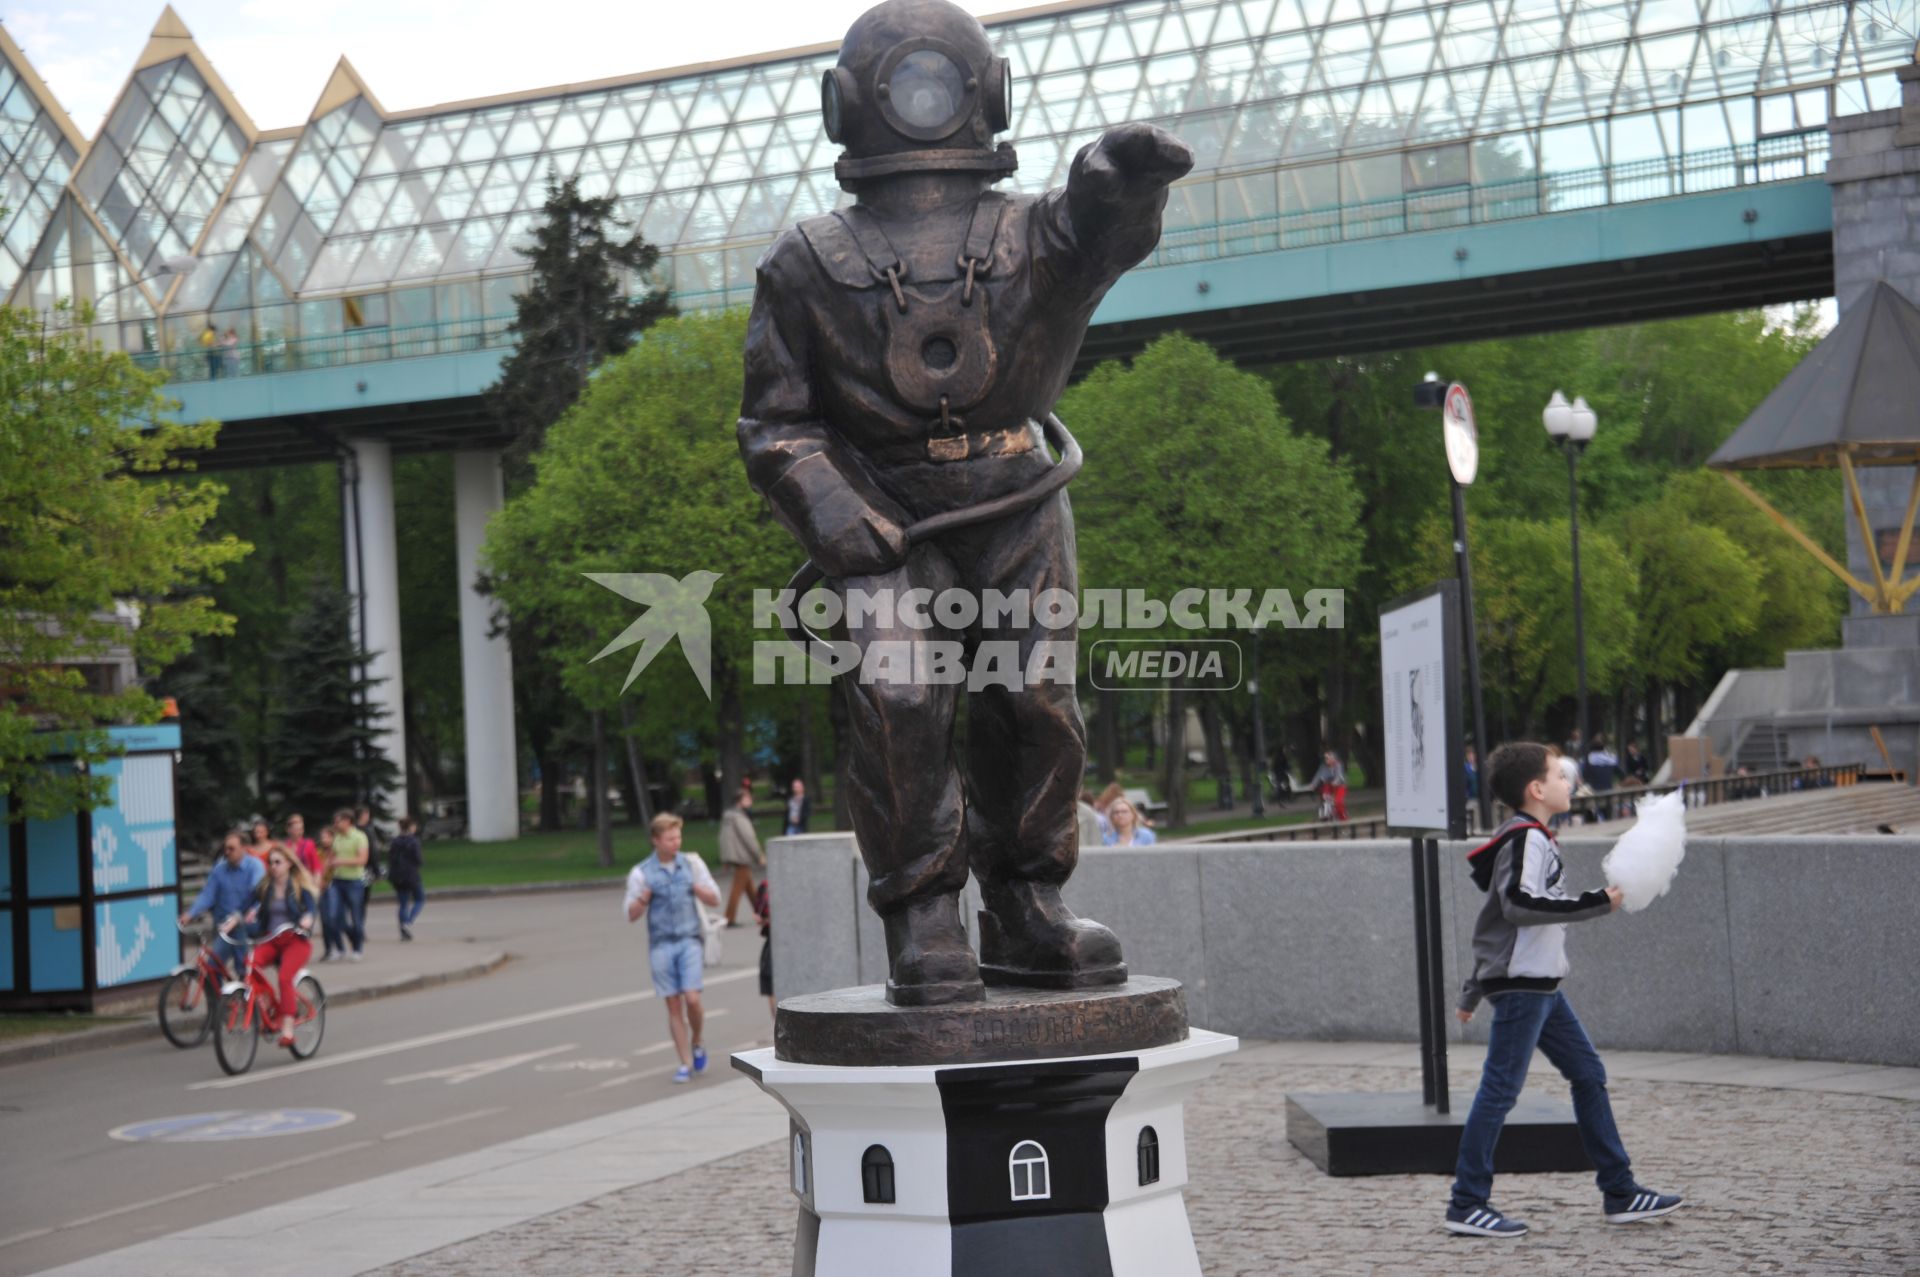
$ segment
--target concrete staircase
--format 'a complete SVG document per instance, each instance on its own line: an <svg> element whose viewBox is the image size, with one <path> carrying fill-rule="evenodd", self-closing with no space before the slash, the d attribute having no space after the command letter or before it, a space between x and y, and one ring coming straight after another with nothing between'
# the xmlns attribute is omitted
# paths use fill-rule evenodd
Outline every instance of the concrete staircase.
<svg viewBox="0 0 1920 1277"><path fill-rule="evenodd" d="M1753 773L1757 773L1784 769L1794 761L1789 751L1788 731L1784 728L1768 721L1752 723L1738 745L1733 762L1734 767L1744 767Z"/></svg>
<svg viewBox="0 0 1920 1277"><path fill-rule="evenodd" d="M1846 787L1785 793L1690 809L1686 825L1690 836L1728 836L1873 834L1884 824L1909 834L1920 832L1920 789L1900 783L1864 783ZM1563 837L1617 837L1632 826L1632 819L1569 827L1561 831Z"/></svg>

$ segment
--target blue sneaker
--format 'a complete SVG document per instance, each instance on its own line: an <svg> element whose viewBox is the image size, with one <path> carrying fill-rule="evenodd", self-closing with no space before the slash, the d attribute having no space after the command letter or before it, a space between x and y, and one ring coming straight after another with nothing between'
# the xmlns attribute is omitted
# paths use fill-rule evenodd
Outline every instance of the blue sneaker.
<svg viewBox="0 0 1920 1277"><path fill-rule="evenodd" d="M708 1055L704 1047L696 1045L692 1051L692 1070L696 1073L704 1072L708 1063Z"/></svg>
<svg viewBox="0 0 1920 1277"><path fill-rule="evenodd" d="M1637 1187L1632 1193L1618 1196L1605 1195L1603 1207L1606 1221L1611 1224L1626 1224L1655 1218L1669 1214L1684 1204L1681 1195L1666 1195Z"/></svg>
<svg viewBox="0 0 1920 1277"><path fill-rule="evenodd" d="M1470 1236L1500 1238L1515 1238L1525 1235L1529 1230L1527 1224L1506 1218L1499 1211L1488 1206L1465 1208L1449 1207L1446 1216L1445 1227L1448 1232Z"/></svg>
<svg viewBox="0 0 1920 1277"><path fill-rule="evenodd" d="M681 1066L676 1069L672 1080L676 1084L681 1084L689 1082L691 1077L690 1070L685 1066Z"/></svg>

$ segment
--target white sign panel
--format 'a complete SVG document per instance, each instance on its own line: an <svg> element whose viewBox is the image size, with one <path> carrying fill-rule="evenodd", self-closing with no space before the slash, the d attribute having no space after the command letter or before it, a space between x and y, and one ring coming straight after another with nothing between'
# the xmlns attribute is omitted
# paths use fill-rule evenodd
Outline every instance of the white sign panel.
<svg viewBox="0 0 1920 1277"><path fill-rule="evenodd" d="M1448 830L1451 777L1448 764L1445 596L1435 593L1381 616L1381 660L1384 694L1387 823L1392 828Z"/></svg>

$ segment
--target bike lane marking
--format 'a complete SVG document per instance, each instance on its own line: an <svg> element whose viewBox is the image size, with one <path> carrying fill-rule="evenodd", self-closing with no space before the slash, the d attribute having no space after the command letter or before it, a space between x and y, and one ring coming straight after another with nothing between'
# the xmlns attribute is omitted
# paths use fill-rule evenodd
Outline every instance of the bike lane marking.
<svg viewBox="0 0 1920 1277"><path fill-rule="evenodd" d="M258 1072L188 1084L188 1090L224 1089L302 1075L315 1071L574 1015L602 1010L655 998L655 993L649 989L525 1014L299 1063L263 1072ZM758 976L757 969L744 969L706 979L707 987Z"/></svg>
<svg viewBox="0 0 1920 1277"><path fill-rule="evenodd" d="M465 1063L386 1079L387 1086L427 1080L441 1080L450 1085L458 1085L558 1053L575 1049L577 1044L567 1043L541 1050L482 1061Z"/></svg>
<svg viewBox="0 0 1920 1277"><path fill-rule="evenodd" d="M273 1174L344 1153L353 1152L457 1123L495 1115L505 1111L505 1107L491 1107L459 1114L388 1132L375 1139L362 1139L332 1148L319 1150L258 1167L234 1172L226 1176L76 1219L0 1238L0 1248L55 1233L100 1222L118 1216L166 1204L258 1176Z"/></svg>

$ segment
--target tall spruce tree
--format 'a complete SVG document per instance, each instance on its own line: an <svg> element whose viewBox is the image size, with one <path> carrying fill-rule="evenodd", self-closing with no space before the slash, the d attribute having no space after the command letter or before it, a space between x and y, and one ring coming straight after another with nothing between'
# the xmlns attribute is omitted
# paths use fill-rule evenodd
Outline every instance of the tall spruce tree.
<svg viewBox="0 0 1920 1277"><path fill-rule="evenodd" d="M617 216L612 198L582 196L576 179L549 174L543 222L532 231L533 246L519 250L532 267L527 290L516 296L517 314L512 330L518 343L487 395L491 412L516 436L509 458L510 468L520 470L547 430L579 397L592 370L606 357L626 351L645 328L674 311L669 290L651 287L637 299L629 294L629 281L643 281L658 263L660 251L637 234L623 240L617 233L629 224Z"/></svg>
<svg viewBox="0 0 1920 1277"><path fill-rule="evenodd" d="M626 350L646 327L674 312L669 289L652 287L636 299L631 293L657 265L660 251L638 235L617 237L629 224L617 216L612 198L582 196L576 179L549 174L543 222L533 231L533 246L520 250L532 267L527 290L516 296L515 351L503 365L501 377L486 393L491 412L514 434L505 462L509 487L520 488L529 480L529 459L551 427L578 400L597 364ZM558 827L556 745L565 730L567 709L560 695L560 679L540 639L553 625L541 617L516 613L509 620L521 723L542 774L541 828ZM595 766L592 782L602 861L611 865L611 832L606 817L604 766ZM594 712L592 736L596 760L606 755L604 714Z"/></svg>
<svg viewBox="0 0 1920 1277"><path fill-rule="evenodd" d="M290 628L280 664L283 678L270 737L269 789L275 814L282 818L295 812L305 815L312 826L330 819L335 810L365 802L380 816L389 816L382 796L398 784L398 770L380 749L378 734L386 711L373 703L369 692L380 682L365 675L369 654L358 647L351 630L352 600L337 588L318 586Z"/></svg>

